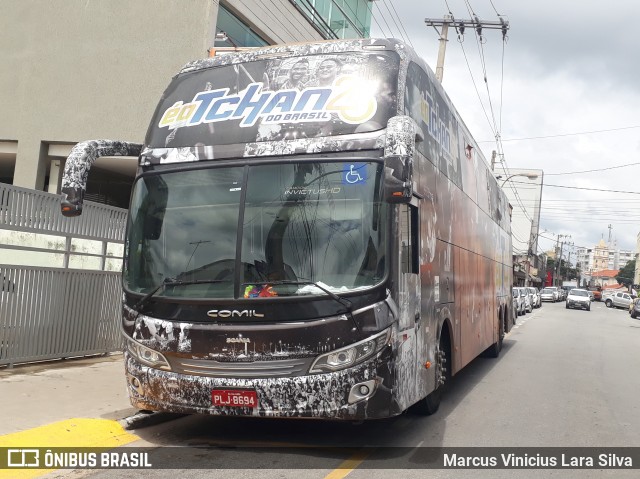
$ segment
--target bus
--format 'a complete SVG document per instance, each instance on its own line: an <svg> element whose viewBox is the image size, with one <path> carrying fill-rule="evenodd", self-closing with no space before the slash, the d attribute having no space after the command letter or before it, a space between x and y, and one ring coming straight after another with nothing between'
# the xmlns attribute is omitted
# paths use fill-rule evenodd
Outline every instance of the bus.
<svg viewBox="0 0 640 479"><path fill-rule="evenodd" d="M358 39L271 46L218 55L189 63L172 79L155 110L143 144L111 140L86 141L75 146L64 167L61 210L66 217L81 214L89 169L98 156L138 156L139 164L132 189L123 260L122 330L126 341L124 360L131 405L143 410L239 416L319 418L356 421L392 417L410 409L427 414L435 413L453 376L480 354L498 357L504 337L513 324L510 207L482 153L429 67L406 44L392 39Z"/></svg>

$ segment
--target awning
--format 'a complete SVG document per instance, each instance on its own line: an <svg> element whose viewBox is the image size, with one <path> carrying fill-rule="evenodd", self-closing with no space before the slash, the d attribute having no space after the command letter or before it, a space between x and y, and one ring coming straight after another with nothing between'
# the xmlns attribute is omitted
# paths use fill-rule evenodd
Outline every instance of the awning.
<svg viewBox="0 0 640 479"><path fill-rule="evenodd" d="M533 275L529 275L529 280L533 282L534 283L540 283L542 282L541 278L538 277Z"/></svg>

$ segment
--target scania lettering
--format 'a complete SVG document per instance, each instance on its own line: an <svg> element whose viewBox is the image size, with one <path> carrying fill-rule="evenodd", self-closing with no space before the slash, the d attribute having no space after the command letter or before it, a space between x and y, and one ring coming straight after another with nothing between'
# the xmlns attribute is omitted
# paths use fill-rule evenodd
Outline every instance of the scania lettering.
<svg viewBox="0 0 640 479"><path fill-rule="evenodd" d="M124 359L131 405L146 410L223 415L359 420L396 416L411 407L425 414L435 413L452 376L481 354L497 357L505 334L512 327L510 206L469 131L428 66L406 45L396 40L358 39L246 49L188 63L171 81L154 112L143 144L100 139L77 144L66 162L62 186L62 213L70 217L81 214L89 170L97 157L122 155L139 157L128 217L123 266L122 329L126 344ZM338 74L327 85L315 73L326 59L337 65ZM294 66L307 72L294 89L288 77Z"/></svg>

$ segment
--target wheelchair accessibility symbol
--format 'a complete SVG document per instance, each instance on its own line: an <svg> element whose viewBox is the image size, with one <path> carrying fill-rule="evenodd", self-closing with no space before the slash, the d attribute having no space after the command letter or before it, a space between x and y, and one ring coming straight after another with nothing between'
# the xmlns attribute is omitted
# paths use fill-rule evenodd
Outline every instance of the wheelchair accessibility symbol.
<svg viewBox="0 0 640 479"><path fill-rule="evenodd" d="M343 184L361 184L366 182L366 164L362 163L356 163L352 164L345 164L343 168L343 172L342 181Z"/></svg>

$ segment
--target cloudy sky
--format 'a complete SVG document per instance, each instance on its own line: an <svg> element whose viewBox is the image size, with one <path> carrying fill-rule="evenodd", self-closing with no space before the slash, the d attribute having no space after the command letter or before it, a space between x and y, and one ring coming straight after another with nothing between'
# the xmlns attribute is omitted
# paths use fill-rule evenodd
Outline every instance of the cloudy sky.
<svg viewBox="0 0 640 479"><path fill-rule="evenodd" d="M541 206L539 252L553 249L558 235L572 235L567 240L578 246L592 247L602 239L608 241L610 233L620 249L635 251L637 235L640 231L640 60L640 29L633 21L640 17L640 2L632 0L612 0L603 3L580 0L546 0L526 1L488 0L432 0L425 2L410 0L377 0L373 8L372 35L407 39L434 70L438 52L438 32L424 22L425 18L438 19L451 12L454 18L468 20L475 14L480 20L497 21L499 13L511 25L504 44L500 30L484 30L481 49L474 31L468 28L460 44L456 31L450 28L445 60L443 86L488 159L496 148L493 117L502 141L501 149L508 169L540 169L545 172ZM512 178L514 188L527 188L528 178ZM484 58L487 82L484 84L481 54ZM525 214L514 204L514 216Z"/></svg>

